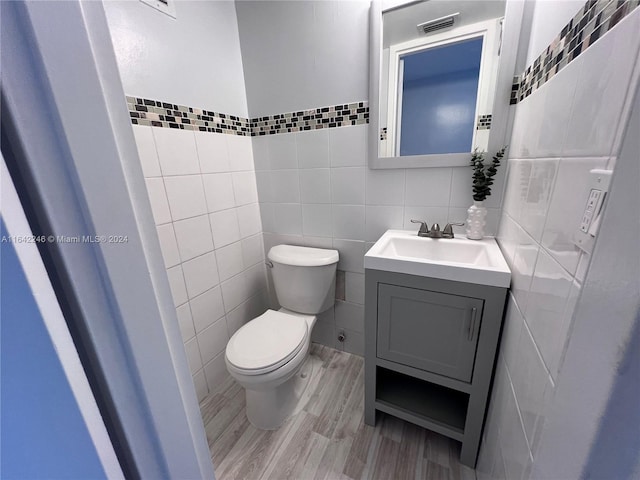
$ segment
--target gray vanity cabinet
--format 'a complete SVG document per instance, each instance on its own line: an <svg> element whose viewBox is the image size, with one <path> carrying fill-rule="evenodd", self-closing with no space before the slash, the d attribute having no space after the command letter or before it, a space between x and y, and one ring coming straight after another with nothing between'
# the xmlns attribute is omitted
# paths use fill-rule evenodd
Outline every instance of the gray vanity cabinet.
<svg viewBox="0 0 640 480"><path fill-rule="evenodd" d="M388 284L378 284L377 353L378 357L467 382L471 380L479 326L477 319L481 318L483 303L482 299L473 298Z"/></svg>
<svg viewBox="0 0 640 480"><path fill-rule="evenodd" d="M475 466L489 395L502 321L507 289L498 287L459 282L367 269L365 275L365 423L375 425L376 411L382 411L419 425L462 442L461 462L471 467Z"/></svg>

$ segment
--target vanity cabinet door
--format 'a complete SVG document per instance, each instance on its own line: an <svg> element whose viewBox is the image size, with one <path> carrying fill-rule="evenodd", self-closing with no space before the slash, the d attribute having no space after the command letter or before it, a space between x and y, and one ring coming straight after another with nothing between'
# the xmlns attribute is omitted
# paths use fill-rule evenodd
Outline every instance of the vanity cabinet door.
<svg viewBox="0 0 640 480"><path fill-rule="evenodd" d="M378 307L377 352L378 357L467 382L471 381L474 361L484 302L480 299L380 283L378 287Z"/></svg>

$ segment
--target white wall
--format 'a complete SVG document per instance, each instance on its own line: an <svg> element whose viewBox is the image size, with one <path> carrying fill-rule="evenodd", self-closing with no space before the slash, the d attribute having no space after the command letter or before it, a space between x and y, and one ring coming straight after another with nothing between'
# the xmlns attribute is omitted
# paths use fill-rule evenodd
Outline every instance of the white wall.
<svg viewBox="0 0 640 480"><path fill-rule="evenodd" d="M247 117L247 105L234 1L198 1L184 0L175 2L176 18L172 18L139 1L110 1L103 2L107 17L124 89L127 95L136 96Z"/></svg>
<svg viewBox="0 0 640 480"><path fill-rule="evenodd" d="M509 170L502 217L498 238L513 275L490 410L477 469L479 478L529 478L542 451L551 452L545 464L548 468L550 457L560 458L558 449L548 448L559 439L548 439L544 434L549 413L554 410L556 387L563 379L563 361L568 342L582 316L575 314L590 258L574 246L571 239L579 224L588 193L589 170L596 168L611 168L620 150L620 134L626 124L629 96L635 89L633 71L640 47L640 9L623 20L545 84L517 106L509 156ZM576 438L591 438L597 424L576 424L571 420L592 407L587 398L581 398L563 413L575 412L575 417L565 419L565 432ZM578 478L580 471L560 474L560 478ZM571 439L564 436L566 452L572 451ZM553 478L555 472L546 470L547 477ZM613 375L609 369L601 375Z"/></svg>
<svg viewBox="0 0 640 480"><path fill-rule="evenodd" d="M364 100L368 99L368 24L369 0L331 1L271 1L240 1L236 3L250 116L254 117L289 112L312 107L325 106Z"/></svg>
<svg viewBox="0 0 640 480"><path fill-rule="evenodd" d="M531 33L528 52L526 59L526 66L531 65L535 60L557 36L563 28L586 3L582 0L536 0L533 15Z"/></svg>
<svg viewBox="0 0 640 480"><path fill-rule="evenodd" d="M198 398L202 398L228 375L223 352L231 335L247 321L264 312L267 307L266 281L260 216L251 150L250 137L143 126L133 126L136 140L181 332Z"/></svg>

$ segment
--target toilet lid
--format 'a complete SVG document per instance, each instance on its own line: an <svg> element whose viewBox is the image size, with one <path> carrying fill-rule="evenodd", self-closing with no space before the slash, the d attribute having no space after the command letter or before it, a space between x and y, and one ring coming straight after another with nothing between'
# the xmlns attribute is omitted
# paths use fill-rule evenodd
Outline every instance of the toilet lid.
<svg viewBox="0 0 640 480"><path fill-rule="evenodd" d="M278 311L268 310L264 314L252 320L243 326L232 336L227 345L226 352L227 361L237 368L249 371L259 371L259 373L268 373L264 370L272 371L286 363L300 351L307 337L307 323L303 318Z"/></svg>

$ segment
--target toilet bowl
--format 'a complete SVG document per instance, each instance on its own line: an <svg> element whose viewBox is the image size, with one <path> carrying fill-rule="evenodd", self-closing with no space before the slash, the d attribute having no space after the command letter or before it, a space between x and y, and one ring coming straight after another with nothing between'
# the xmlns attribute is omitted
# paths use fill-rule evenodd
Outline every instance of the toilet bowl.
<svg viewBox="0 0 640 480"><path fill-rule="evenodd" d="M246 411L249 421L257 428L268 430L277 429L299 406L310 380L313 366L308 357L312 330L316 321L316 315L334 305L335 274L338 257L338 251L285 245L279 245L272 248L268 254L277 298L282 307L279 311L269 310L249 322L236 331L227 344L225 359L228 371L246 391Z"/></svg>

